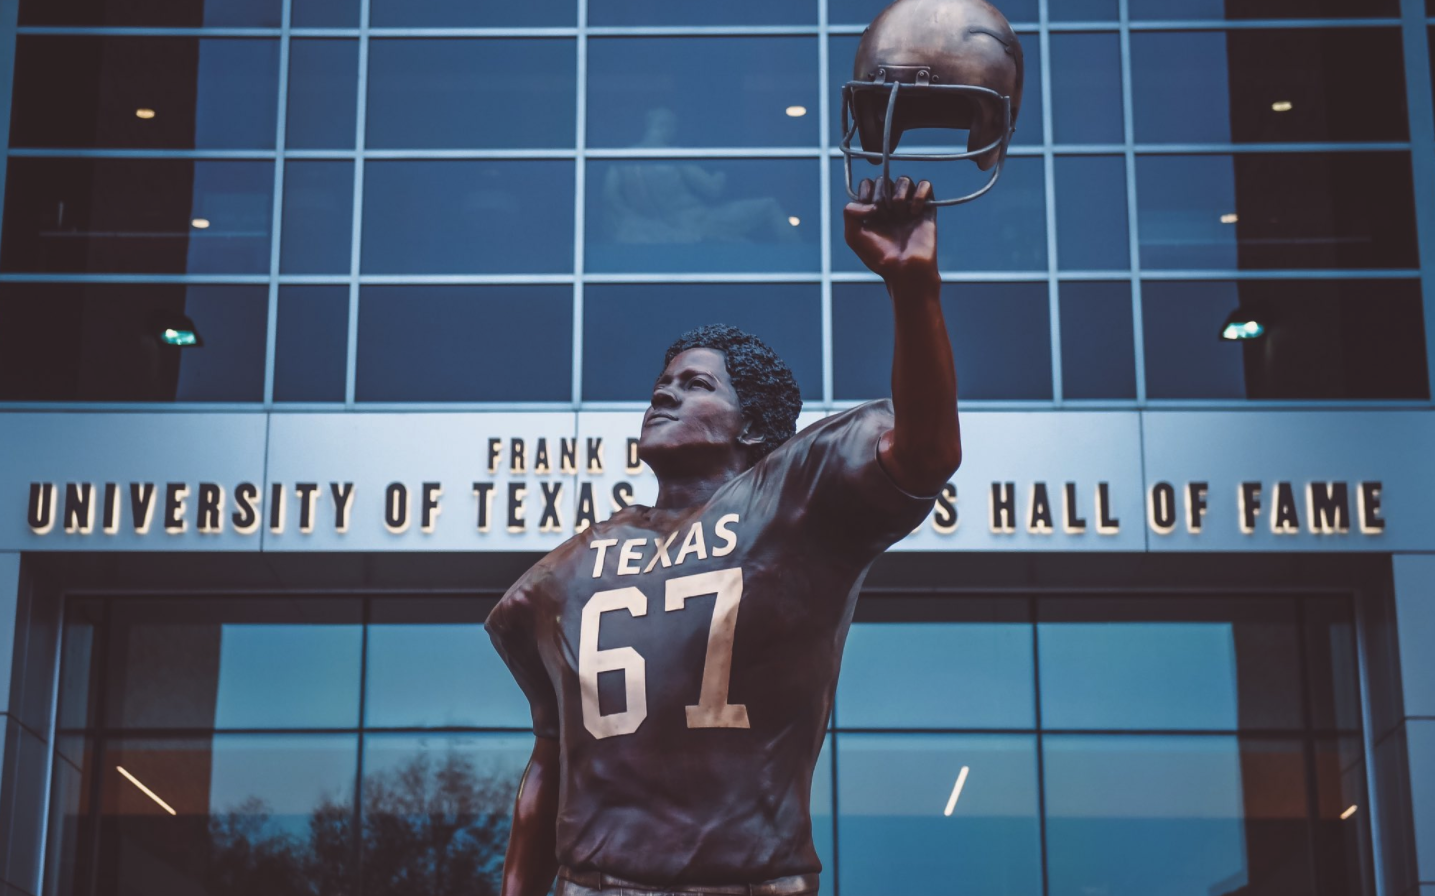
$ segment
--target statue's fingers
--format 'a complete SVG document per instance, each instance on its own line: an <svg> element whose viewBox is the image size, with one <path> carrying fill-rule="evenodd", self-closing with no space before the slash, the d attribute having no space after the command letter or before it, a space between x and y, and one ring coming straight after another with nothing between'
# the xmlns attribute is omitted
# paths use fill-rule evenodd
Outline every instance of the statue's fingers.
<svg viewBox="0 0 1435 896"><path fill-rule="evenodd" d="M873 200L875 192L875 186L873 180L863 178L859 184L857 190L858 202L866 204L870 204Z"/></svg>
<svg viewBox="0 0 1435 896"><path fill-rule="evenodd" d="M909 203L913 188L913 183L909 176L899 176L894 185L892 195L892 200L895 205L903 206Z"/></svg>
<svg viewBox="0 0 1435 896"><path fill-rule="evenodd" d="M926 209L926 205L933 197L933 190L930 181L922 180L916 186L911 197L909 207L912 216L920 216Z"/></svg>

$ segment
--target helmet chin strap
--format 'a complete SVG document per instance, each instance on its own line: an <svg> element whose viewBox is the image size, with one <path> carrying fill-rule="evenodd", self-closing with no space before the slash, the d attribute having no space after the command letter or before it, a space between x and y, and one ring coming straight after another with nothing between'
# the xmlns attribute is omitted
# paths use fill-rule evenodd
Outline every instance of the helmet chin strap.
<svg viewBox="0 0 1435 896"><path fill-rule="evenodd" d="M853 187L852 163L855 157L881 163L884 181L891 181L891 161L950 161L975 160L993 151L999 151L997 162L987 182L980 189L961 197L941 200L929 199L927 205L937 207L956 205L972 201L984 195L994 187L1003 171L1013 130L1010 98L986 88L969 85L946 85L883 83L853 81L844 85L842 114L844 137L840 147L845 157L844 171L847 193L854 202L859 198ZM910 91L940 91L957 92L1000 101L1003 112L1003 128L998 138L982 148L961 153L892 153L892 132L899 89ZM858 131L855 98L857 90L875 90L887 88L889 92L883 126L882 150L881 154L853 149L851 144Z"/></svg>

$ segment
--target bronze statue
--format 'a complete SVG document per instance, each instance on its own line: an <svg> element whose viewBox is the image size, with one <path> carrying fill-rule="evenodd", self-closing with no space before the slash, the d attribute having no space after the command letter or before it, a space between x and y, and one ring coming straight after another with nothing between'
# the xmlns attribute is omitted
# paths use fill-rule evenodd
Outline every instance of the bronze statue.
<svg viewBox="0 0 1435 896"><path fill-rule="evenodd" d="M486 627L530 702L536 742L516 802L503 876L503 896L541 896L557 876L559 896L598 896L601 891L781 896L817 891L820 866L811 838L810 783L830 712L841 654L863 577L874 558L918 526L961 460L954 364L941 306L935 203L930 182L862 180L844 211L846 243L886 281L895 321L892 398L834 414L794 434L801 396L787 366L757 338L721 324L684 333L667 351L640 433L639 456L652 468L660 485L653 507L633 505L590 527L543 558L506 593ZM982 168L999 167L1020 98L1020 50L1001 16L980 0L898 0L872 27L910 7L943 9L977 39L1001 48L982 57L996 60L985 75L980 66L956 67L938 52L927 60L925 77L911 40L887 57L875 57L882 78L858 78L887 91L885 111L875 119L859 99L857 127L876 127L884 164L892 157L898 122L953 121L925 107L920 89L914 117L895 98L908 82L890 87L896 71L927 81L963 71L976 90L930 94L926 106L962 108ZM1015 86L994 99L982 93L1015 65ZM990 122L1008 129L989 147Z"/></svg>

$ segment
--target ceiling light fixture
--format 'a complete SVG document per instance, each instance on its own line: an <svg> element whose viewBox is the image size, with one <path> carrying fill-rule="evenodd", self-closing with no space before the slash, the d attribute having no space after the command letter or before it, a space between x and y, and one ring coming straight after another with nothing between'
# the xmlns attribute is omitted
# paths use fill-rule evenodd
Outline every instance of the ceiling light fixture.
<svg viewBox="0 0 1435 896"><path fill-rule="evenodd" d="M1236 213L1228 213L1220 216L1220 223L1229 225L1238 223L1239 218Z"/></svg>
<svg viewBox="0 0 1435 896"><path fill-rule="evenodd" d="M1357 811L1358 806L1353 804L1344 811L1340 816L1341 820L1347 819Z"/></svg>
<svg viewBox="0 0 1435 896"><path fill-rule="evenodd" d="M136 117L143 120L149 120L155 118L156 114L155 110L146 107L136 108L135 113Z"/></svg>
<svg viewBox="0 0 1435 896"><path fill-rule="evenodd" d="M1222 326L1220 333L1220 339L1227 341L1245 341L1259 338L1265 334L1266 326L1253 315L1238 306L1226 319Z"/></svg>
<svg viewBox="0 0 1435 896"><path fill-rule="evenodd" d="M803 117L807 114L807 110L805 106L799 105L793 105L786 107L785 112L788 117L797 118Z"/></svg>
<svg viewBox="0 0 1435 896"><path fill-rule="evenodd" d="M1272 110L1276 112L1285 112L1293 110L1293 104L1289 101L1277 101L1272 104Z"/></svg>
<svg viewBox="0 0 1435 896"><path fill-rule="evenodd" d="M190 222L195 229L206 229L210 227L210 222L207 218L197 217Z"/></svg>
<svg viewBox="0 0 1435 896"><path fill-rule="evenodd" d="M149 332L163 344L180 348L203 347L204 343L193 321L187 316L179 312L160 310L152 315L149 322Z"/></svg>
<svg viewBox="0 0 1435 896"><path fill-rule="evenodd" d="M953 813L959 797L969 773L969 767L963 766L960 771L948 801L944 810L944 816L950 817Z"/></svg>
<svg viewBox="0 0 1435 896"><path fill-rule="evenodd" d="M796 227L800 225L801 221L799 217L795 216L789 216L787 220L792 227Z"/></svg>
<svg viewBox="0 0 1435 896"><path fill-rule="evenodd" d="M172 807L125 769L120 766L116 766L117 770L127 779L151 799L159 805L172 816L176 816L177 812Z"/></svg>

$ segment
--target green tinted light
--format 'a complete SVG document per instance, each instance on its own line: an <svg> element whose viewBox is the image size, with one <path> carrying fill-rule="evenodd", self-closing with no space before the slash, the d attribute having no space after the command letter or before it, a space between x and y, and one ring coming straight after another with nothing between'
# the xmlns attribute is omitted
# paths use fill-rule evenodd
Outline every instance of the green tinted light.
<svg viewBox="0 0 1435 896"><path fill-rule="evenodd" d="M162 340L165 344L177 346L193 346L198 344L198 338L195 332L187 329L183 330L171 328L166 328L162 333Z"/></svg>
<svg viewBox="0 0 1435 896"><path fill-rule="evenodd" d="M1227 322L1222 332L1222 338L1231 341L1255 339L1265 334L1265 326L1254 320L1244 320Z"/></svg>

